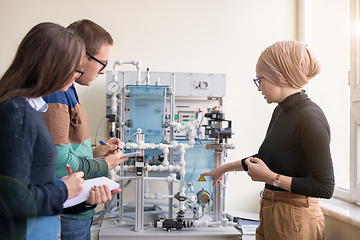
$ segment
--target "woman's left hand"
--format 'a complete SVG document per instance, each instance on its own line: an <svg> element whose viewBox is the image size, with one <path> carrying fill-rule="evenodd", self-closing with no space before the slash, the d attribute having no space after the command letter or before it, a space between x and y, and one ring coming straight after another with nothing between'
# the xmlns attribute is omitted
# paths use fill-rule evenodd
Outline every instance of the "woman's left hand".
<svg viewBox="0 0 360 240"><path fill-rule="evenodd" d="M275 178L274 175L276 176L276 174L270 170L266 164L260 159L258 158L251 157L245 160L245 162L248 167L248 174L254 182L255 181L259 181L269 183Z"/></svg>

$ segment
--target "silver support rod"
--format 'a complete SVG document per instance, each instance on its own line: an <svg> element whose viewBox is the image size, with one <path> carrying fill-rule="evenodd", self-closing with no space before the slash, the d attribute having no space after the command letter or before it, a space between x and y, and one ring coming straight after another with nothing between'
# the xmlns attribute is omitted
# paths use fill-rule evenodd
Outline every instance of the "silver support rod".
<svg viewBox="0 0 360 240"><path fill-rule="evenodd" d="M123 140L124 134L124 123L123 125L125 114L125 73L121 73L122 75L122 85L120 99L121 106L120 111L120 120L121 120L119 128L120 130L120 139Z"/></svg>
<svg viewBox="0 0 360 240"><path fill-rule="evenodd" d="M125 113L124 114L125 102L125 73L122 73L122 85L120 97L120 103L121 103L119 111L120 113L119 127L120 135L119 133L120 140L124 140L124 124L123 124ZM121 192L117 194L118 199L117 203L118 203L117 207L118 211L118 221L123 222L123 196L123 191L121 191ZM120 177L124 175L124 163L122 163L120 173L119 172ZM119 185L120 183L120 189L124 190L123 189L123 185L124 186L123 180L120 180Z"/></svg>
<svg viewBox="0 0 360 240"><path fill-rule="evenodd" d="M171 85L170 108L170 121L173 122L174 122L175 107L175 76L173 73L171 76L170 82L171 80ZM168 213L169 211L168 218L171 219L173 218L173 198L169 198L169 206ZM171 147L169 151L170 157L169 159L170 165L173 165L174 159L174 151ZM172 127L170 127L170 142L174 140L174 128ZM173 195L173 184L172 181L169 185L169 195Z"/></svg>
<svg viewBox="0 0 360 240"><path fill-rule="evenodd" d="M226 190L225 192L226 188L224 187L223 186L222 191L222 209L221 213L224 213L225 211L225 206ZM221 165L224 165L225 163L225 156L227 156L226 153L227 153L227 149L224 149L221 154ZM225 177L224 178L223 183L224 181L224 185L225 187L226 186Z"/></svg>
<svg viewBox="0 0 360 240"><path fill-rule="evenodd" d="M213 219L212 221L214 222L222 220L222 216L223 212L222 213L223 204L223 200L221 188L222 188L221 184L218 184L214 187L213 192ZM215 168L219 167L222 163L222 150L220 150L216 149L214 153L214 168Z"/></svg>
<svg viewBox="0 0 360 240"><path fill-rule="evenodd" d="M135 226L134 231L140 231L144 230L144 176L142 175L136 177L135 188ZM136 134L136 141L137 143L141 142L145 142L145 134L141 133L142 134ZM145 156L144 152L146 151L143 149L137 149L137 151L139 151L141 156Z"/></svg>
<svg viewBox="0 0 360 240"><path fill-rule="evenodd" d="M135 226L134 231L140 231L144 230L144 218L143 220L144 212L144 177L142 176L136 178L136 183L135 190L136 188L136 193L135 200L136 198L135 205Z"/></svg>

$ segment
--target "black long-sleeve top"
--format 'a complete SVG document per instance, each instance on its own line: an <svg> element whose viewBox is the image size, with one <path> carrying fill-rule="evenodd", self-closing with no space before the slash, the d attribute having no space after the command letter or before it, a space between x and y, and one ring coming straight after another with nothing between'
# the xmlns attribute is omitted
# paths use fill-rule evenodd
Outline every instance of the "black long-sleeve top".
<svg viewBox="0 0 360 240"><path fill-rule="evenodd" d="M333 166L330 151L330 127L324 114L320 107L310 100L305 93L299 92L288 97L277 106L274 111L264 140L259 149L258 153L252 156L262 159L273 172L292 177L291 192L294 193L312 197L325 198L331 198L333 193L335 184ZM278 191L282 191L283 189L275 187L266 183L265 188ZM248 169L243 158L242 164L246 172Z"/></svg>

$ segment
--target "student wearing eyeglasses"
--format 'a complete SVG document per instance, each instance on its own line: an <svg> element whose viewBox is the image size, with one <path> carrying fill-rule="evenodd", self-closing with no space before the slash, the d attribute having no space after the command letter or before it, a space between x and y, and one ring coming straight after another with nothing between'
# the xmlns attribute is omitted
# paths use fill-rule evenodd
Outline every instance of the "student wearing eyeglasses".
<svg viewBox="0 0 360 240"><path fill-rule="evenodd" d="M108 171L114 168L126 160L126 158L121 158L122 152L117 148L122 148L121 140L114 138L106 141L106 145L102 145L92 148L88 118L84 108L81 103L74 84L65 92L57 92L43 97L49 107L48 111L44 115L45 122L49 130L56 145L57 151L57 168L56 175L59 177L66 175L66 164L69 164L74 171L83 171L85 179L103 176L108 176ZM85 86L90 86L93 81L101 74L105 74L105 67L107 66L110 53L113 42L111 35L103 28L90 20L84 19L72 23L67 28L75 33L85 43L85 52L82 66L84 71L81 76L76 79L75 83ZM63 214L61 218L61 232L62 240L90 240L91 236L90 229L95 213L94 209L80 214ZM93 158L106 156L103 160L93 160Z"/></svg>
<svg viewBox="0 0 360 240"><path fill-rule="evenodd" d="M267 48L261 53L256 66L256 73L257 77L254 81L258 89L269 104L274 102L278 104L274 111L264 140L257 153L247 158L220 166L202 175L210 176L215 186L225 173L231 171L246 171L253 181L265 182L265 189L261 192L260 209L260 224L256 231L256 240L271 239L283 240L294 239L302 240L314 239L324 239L325 226L324 217L319 204L319 198L331 198L333 193L335 184L333 166L330 150L330 127L321 108L310 99L301 88L320 72L321 68L318 60L306 44L294 40L277 42Z"/></svg>
<svg viewBox="0 0 360 240"><path fill-rule="evenodd" d="M77 196L83 188L83 172L79 171L62 178L54 178L56 167L56 148L51 136L44 122L42 112L46 111L48 106L41 97L55 91L66 91L83 72L81 65L85 50L83 42L69 30L55 23L46 22L38 24L31 29L21 42L11 65L0 79L0 202L0 239L11 239L44 240L60 238L60 221L59 214L63 212L81 212L93 209L95 204L103 203L111 199L111 193L120 193L120 188L111 192L106 185L92 188L87 201L70 208L63 209L63 204L66 200Z"/></svg>

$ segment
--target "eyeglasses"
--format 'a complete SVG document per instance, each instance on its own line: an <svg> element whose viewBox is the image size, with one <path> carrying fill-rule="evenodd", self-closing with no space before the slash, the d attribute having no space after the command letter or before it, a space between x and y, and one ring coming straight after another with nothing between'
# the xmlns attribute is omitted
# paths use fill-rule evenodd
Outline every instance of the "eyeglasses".
<svg viewBox="0 0 360 240"><path fill-rule="evenodd" d="M107 66L108 62L106 60L106 63L103 62L96 58L90 54L86 52L87 55L92 59L96 61L102 65L101 69L98 71L100 72Z"/></svg>
<svg viewBox="0 0 360 240"><path fill-rule="evenodd" d="M85 72L84 70L75 70L75 79L77 79L81 77Z"/></svg>
<svg viewBox="0 0 360 240"><path fill-rule="evenodd" d="M261 79L265 77L259 77L261 78L253 79L253 80L258 89L260 88L261 84Z"/></svg>

